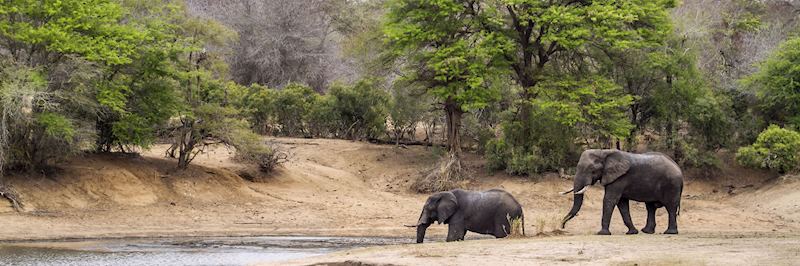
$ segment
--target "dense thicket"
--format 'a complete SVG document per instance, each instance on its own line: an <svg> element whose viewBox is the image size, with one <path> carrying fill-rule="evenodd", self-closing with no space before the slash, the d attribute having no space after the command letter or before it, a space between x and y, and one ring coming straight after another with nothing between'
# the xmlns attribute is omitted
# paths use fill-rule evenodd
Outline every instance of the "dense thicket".
<svg viewBox="0 0 800 266"><path fill-rule="evenodd" d="M283 159L256 134L418 143L446 146L446 157L416 185L420 190L439 190L466 176L460 158L464 149L484 155L490 167L520 176L572 168L581 150L588 148L617 148L632 151L662 151L686 167L714 168L718 150L737 150L741 164L787 172L797 170L796 131L800 125L800 93L796 65L800 64L800 42L795 36L798 8L788 1L660 1L413 0L335 1L241 0L229 1L75 0L19 0L0 3L0 169L44 169L80 151L135 151L162 140L173 145L164 154L176 158L181 169L209 145L222 144L236 148L239 159L270 168Z"/></svg>

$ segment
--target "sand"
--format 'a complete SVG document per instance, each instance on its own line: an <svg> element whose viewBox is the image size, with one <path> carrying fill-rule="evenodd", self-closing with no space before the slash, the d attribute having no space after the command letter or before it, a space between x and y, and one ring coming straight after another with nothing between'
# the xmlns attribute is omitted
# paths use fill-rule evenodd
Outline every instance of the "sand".
<svg viewBox="0 0 800 266"><path fill-rule="evenodd" d="M187 171L175 171L175 160L164 158L165 145L158 145L138 156L113 154L103 155L85 155L60 165L56 174L15 174L8 179L27 205L22 213L15 212L6 201L0 204L0 240L139 237L293 235L408 237L412 243L415 230L402 225L415 223L426 196L408 191L411 182L429 168L437 158L433 151L420 146L399 147L343 140L268 138L290 154L290 160L262 182L245 181L240 175L256 174L252 167L231 160L233 152L223 147L216 147L199 156ZM571 206L572 197L557 194L571 187L571 181L554 174L528 178L514 177L486 170L479 156L469 153L465 161L475 176L463 185L470 189L502 188L512 193L524 206L526 231L530 237L522 239L472 240L462 242L366 248L286 264L353 261L410 265L425 264L473 264L478 262L556 264L562 263L643 264L750 264L755 261L776 264L796 264L800 237L800 182L777 178L769 174L728 166L713 179L698 178L688 171L679 223L680 236L648 235L624 236L624 228L617 212L612 219L612 236L593 236L599 228L602 187L591 187L580 214L570 222L564 232L554 233L559 220ZM635 225L642 228L646 213L643 204L632 202L631 211ZM446 226L436 225L429 228L429 237L443 238ZM666 212L659 209L657 234L665 229Z"/></svg>

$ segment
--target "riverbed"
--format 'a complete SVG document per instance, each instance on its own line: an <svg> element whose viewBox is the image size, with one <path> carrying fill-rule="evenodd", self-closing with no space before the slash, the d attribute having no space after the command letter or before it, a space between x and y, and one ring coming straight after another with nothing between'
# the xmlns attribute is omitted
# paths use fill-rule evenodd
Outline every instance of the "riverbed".
<svg viewBox="0 0 800 266"><path fill-rule="evenodd" d="M404 244L413 241L407 238L338 237L267 236L266 236L264 237L159 238L75 240L71 241L54 241L12 242L0 243L0 264L5 265L248 265L258 263L300 259L358 247Z"/></svg>

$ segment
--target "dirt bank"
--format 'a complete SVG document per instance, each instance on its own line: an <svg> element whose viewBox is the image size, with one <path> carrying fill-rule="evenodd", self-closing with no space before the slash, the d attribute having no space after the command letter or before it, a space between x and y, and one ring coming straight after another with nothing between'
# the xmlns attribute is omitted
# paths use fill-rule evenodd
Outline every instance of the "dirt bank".
<svg viewBox="0 0 800 266"><path fill-rule="evenodd" d="M26 207L24 212L16 214L5 201L0 206L0 240L118 237L278 235L382 236L406 236L412 241L414 230L401 226L415 221L425 197L406 190L413 178L429 167L436 158L430 150L417 146L404 148L340 140L272 139L291 154L291 160L264 184L244 181L238 174L248 167L231 161L231 152L223 148L214 149L198 157L189 171L174 171L175 162L162 157L165 146L157 146L140 157L121 155L87 155L61 165L57 174L12 175L10 182L21 194ZM762 174L741 169L732 168L723 170L721 177L712 181L688 177L679 222L681 233L689 237L711 233L723 237L741 232L765 232L773 234L798 235L799 229L800 183L769 178ZM466 163L475 168L475 180L465 185L474 189L503 188L511 192L525 207L527 233L552 231L571 204L571 198L556 193L571 187L571 182L556 175L525 179L480 170L482 162L477 156L469 156ZM597 232L603 188L594 187L589 190L582 212L568 226L565 237L546 240L568 243L577 237ZM632 204L632 218L639 228L643 225L645 214L643 204ZM612 233L621 234L624 227L615 215L612 224ZM445 226L432 226L430 236L443 238ZM662 208L658 214L659 232L664 230L665 214ZM518 240L522 247L530 240Z"/></svg>

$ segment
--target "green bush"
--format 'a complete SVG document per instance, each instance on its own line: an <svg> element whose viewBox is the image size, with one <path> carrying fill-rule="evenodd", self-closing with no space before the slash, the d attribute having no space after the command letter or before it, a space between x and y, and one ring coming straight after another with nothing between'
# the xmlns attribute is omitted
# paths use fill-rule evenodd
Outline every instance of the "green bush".
<svg viewBox="0 0 800 266"><path fill-rule="evenodd" d="M288 85L281 90L276 91L276 95L271 102L271 109L273 113L275 121L280 126L275 133L280 135L293 136L303 136L308 134L306 119L308 110L317 102L319 94L307 86L293 83Z"/></svg>
<svg viewBox="0 0 800 266"><path fill-rule="evenodd" d="M487 167L492 170L501 170L506 169L508 160L510 156L508 150L509 152L506 142L502 139L493 139L488 141L484 150L484 156L487 161Z"/></svg>
<svg viewBox="0 0 800 266"><path fill-rule="evenodd" d="M556 114L534 109L526 122L522 122L513 117L506 117L502 124L503 136L499 139L489 141L485 147L485 156L488 161L488 166L493 169L503 169L508 173L516 175L527 175L557 170L561 168L573 166L577 156L580 152L574 142L578 134L575 128L560 122L555 118ZM511 113L506 113L506 116L514 115Z"/></svg>
<svg viewBox="0 0 800 266"><path fill-rule="evenodd" d="M385 129L385 123L387 116L387 111L385 107L388 103L388 97L387 93L379 88L376 80L368 79L364 79L351 86L335 85L330 89L327 96L333 98L333 104L332 109L338 119L337 124L338 136L349 139L353 139L374 138L384 133Z"/></svg>
<svg viewBox="0 0 800 266"><path fill-rule="evenodd" d="M740 148L736 154L736 160L741 164L750 167L774 170L783 173L789 172L797 170L800 165L800 133L792 130L781 128L775 125L771 126L759 134L755 143L749 146Z"/></svg>
<svg viewBox="0 0 800 266"><path fill-rule="evenodd" d="M306 118L308 129L311 135L315 137L336 137L339 125L339 117L337 112L335 112L335 106L336 102L334 98L329 95L318 96L318 98L306 113Z"/></svg>

